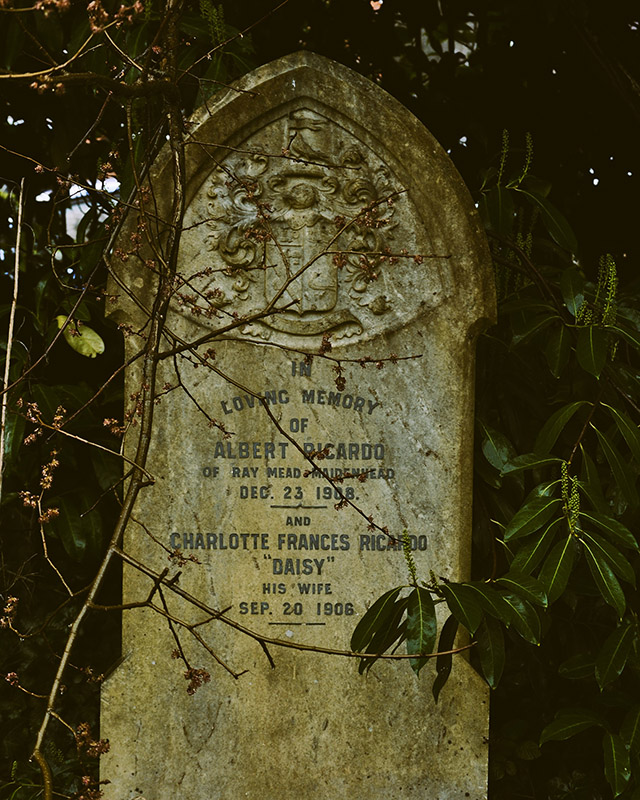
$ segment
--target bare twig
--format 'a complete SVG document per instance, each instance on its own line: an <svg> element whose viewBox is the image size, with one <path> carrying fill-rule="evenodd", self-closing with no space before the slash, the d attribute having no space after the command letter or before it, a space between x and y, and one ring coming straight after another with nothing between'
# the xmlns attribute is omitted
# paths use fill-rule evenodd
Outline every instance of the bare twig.
<svg viewBox="0 0 640 800"><path fill-rule="evenodd" d="M226 612L215 610L173 582L166 578L160 582L195 607L205 612L211 616L212 621L218 621L234 629L261 644L269 645L302 651L352 658L379 658L389 660L401 660L413 658L433 658L439 655L450 655L457 654L472 648L474 643L449 650L431 653L407 654L397 654L364 653L304 644L265 636L243 626L226 616ZM116 552L121 559L155 581L160 578L160 573L156 572L119 548L115 548ZM101 606L101 610L108 610L108 607Z"/></svg>
<svg viewBox="0 0 640 800"><path fill-rule="evenodd" d="M16 235L13 290L10 313L3 384L5 390L9 383L10 366L15 316L18 298L20 253L24 191L25 178L21 178ZM0 425L0 501L2 496L2 479L4 468L4 454L6 434L6 421L8 402L8 393L4 391L2 398Z"/></svg>

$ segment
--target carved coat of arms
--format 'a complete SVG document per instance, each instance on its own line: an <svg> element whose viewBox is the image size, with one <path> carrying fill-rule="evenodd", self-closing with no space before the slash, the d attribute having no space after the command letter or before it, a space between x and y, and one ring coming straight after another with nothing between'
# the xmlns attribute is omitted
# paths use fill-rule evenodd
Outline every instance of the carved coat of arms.
<svg viewBox="0 0 640 800"><path fill-rule="evenodd" d="M219 161L189 205L187 231L193 231L189 252L181 266L182 289L177 289L185 312L189 309L203 324L227 312L247 319L245 332L268 339L275 330L298 337L330 333L336 338L358 336L367 326L367 320L382 318L393 309L394 251L413 247L410 204L381 159L351 133L317 111L301 106L255 133Z"/></svg>

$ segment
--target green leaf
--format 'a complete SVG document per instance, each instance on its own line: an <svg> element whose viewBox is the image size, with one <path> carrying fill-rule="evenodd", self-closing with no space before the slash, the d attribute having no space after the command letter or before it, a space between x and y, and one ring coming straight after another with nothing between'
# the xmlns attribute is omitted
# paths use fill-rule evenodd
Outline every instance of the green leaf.
<svg viewBox="0 0 640 800"><path fill-rule="evenodd" d="M582 445L580 447L582 455L582 468L581 473L583 481L586 485L583 487L584 491L592 504L595 508L604 513L610 509L604 497L602 490L599 473L592 459Z"/></svg>
<svg viewBox="0 0 640 800"><path fill-rule="evenodd" d="M627 328L621 328L613 325L611 329L620 335L637 350L640 350L640 336L637 332L628 330Z"/></svg>
<svg viewBox="0 0 640 800"><path fill-rule="evenodd" d="M508 237L511 233L513 228L515 211L512 193L503 187L496 186L484 194L481 200L483 206L481 213L487 224L490 229L503 236Z"/></svg>
<svg viewBox="0 0 640 800"><path fill-rule="evenodd" d="M538 496L533 498L524 504L514 516L506 527L504 533L504 540L507 541L513 538L519 538L530 534L538 530L545 524L558 508L561 503L560 499L543 496Z"/></svg>
<svg viewBox="0 0 640 800"><path fill-rule="evenodd" d="M516 569L511 569L506 575L498 579L497 583L504 587L509 591L533 603L546 607L547 605L547 598L544 585L539 580Z"/></svg>
<svg viewBox="0 0 640 800"><path fill-rule="evenodd" d="M589 326L579 327L577 333L577 346L576 351L578 362L583 369L598 378L606 362L608 347L608 337L605 329L595 325L587 325Z"/></svg>
<svg viewBox="0 0 640 800"><path fill-rule="evenodd" d="M565 249L572 253L577 252L577 241L575 236L564 215L544 197L537 193L520 188L517 190L527 196L532 205L540 210L542 220L549 233L556 243Z"/></svg>
<svg viewBox="0 0 640 800"><path fill-rule="evenodd" d="M504 600L511 607L513 624L520 635L527 641L533 644L539 644L541 635L541 627L540 620L533 606L525 600L514 594L504 594Z"/></svg>
<svg viewBox="0 0 640 800"><path fill-rule="evenodd" d="M617 734L613 734L606 732L603 738L603 749L605 776L612 790L614 798L619 796L624 790L631 776L630 759L629 753L622 738Z"/></svg>
<svg viewBox="0 0 640 800"><path fill-rule="evenodd" d="M605 403L601 404L609 409L620 432L625 440L635 459L640 463L640 430L625 413Z"/></svg>
<svg viewBox="0 0 640 800"><path fill-rule="evenodd" d="M636 539L629 529L613 518L593 511L594 512L581 512L580 516L593 522L610 538L614 540L619 546L631 548L639 552L640 548Z"/></svg>
<svg viewBox="0 0 640 800"><path fill-rule="evenodd" d="M104 342L100 336L91 328L79 320L72 320L64 329L63 336L68 345L81 355L91 358L103 353L105 348ZM66 315L60 315L55 318L59 328L62 328L68 318Z"/></svg>
<svg viewBox="0 0 640 800"><path fill-rule="evenodd" d="M505 662L505 654L504 637L501 624L492 617L485 617L476 634L477 650L483 674L488 684L492 689L496 688L502 675Z"/></svg>
<svg viewBox="0 0 640 800"><path fill-rule="evenodd" d="M435 702L437 703L440 693L447 681L451 672L453 655L449 653L445 655L438 655L436 661L436 676L432 688L432 692ZM451 614L445 622L442 628L438 645L438 653L442 652L452 650L459 623L455 617Z"/></svg>
<svg viewBox="0 0 640 800"><path fill-rule="evenodd" d="M528 574L534 570L543 559L552 543L555 538L558 526L562 523L562 519L556 519L549 524L542 534L521 545L512 562L511 567L524 573Z"/></svg>
<svg viewBox="0 0 640 800"><path fill-rule="evenodd" d="M460 584L450 583L448 584L443 584L441 588L445 599L452 614L473 634L479 626L483 616L482 608L478 601L475 592L467 586Z"/></svg>
<svg viewBox="0 0 640 800"><path fill-rule="evenodd" d="M566 307L574 318L577 316L578 310L585 300L584 288L585 284L585 279L578 269L574 268L569 268L564 271L560 277L560 287Z"/></svg>
<svg viewBox="0 0 640 800"><path fill-rule="evenodd" d="M582 531L581 537L587 539L594 551L604 558L617 576L631 584L635 587L636 583L635 573L633 567L623 554L596 533L590 533Z"/></svg>
<svg viewBox="0 0 640 800"><path fill-rule="evenodd" d="M519 759L527 761L535 760L541 756L541 752L537 744L533 741L528 739L518 743L515 750L515 756Z"/></svg>
<svg viewBox="0 0 640 800"><path fill-rule="evenodd" d="M597 657L595 665L595 674L600 690L619 676L624 668L633 643L635 632L635 625L627 621L626 625L622 623L606 640Z"/></svg>
<svg viewBox="0 0 640 800"><path fill-rule="evenodd" d="M562 459L555 457L550 457L542 456L536 453L532 453L519 456L508 463L502 471L502 475L510 474L524 470L540 468L555 463L560 463Z"/></svg>
<svg viewBox="0 0 640 800"><path fill-rule="evenodd" d="M569 329L561 322L556 330L550 334L545 349L545 354L549 368L554 377L559 378L561 374L568 362L571 350L571 337Z"/></svg>
<svg viewBox="0 0 640 800"><path fill-rule="evenodd" d="M558 670L559 675L570 680L576 680L594 676L595 663L593 657L587 654L579 654L568 659L561 663Z"/></svg>
<svg viewBox="0 0 640 800"><path fill-rule="evenodd" d="M560 318L555 314L548 314L538 315L526 318L522 325L518 327L514 326L514 332L511 343L512 347L515 347L523 342L544 330L550 323Z"/></svg>
<svg viewBox="0 0 640 800"><path fill-rule="evenodd" d="M60 540L66 552L74 561L79 562L83 560L88 556L95 556L99 551L101 541L102 527L101 518L96 511L83 516L83 512L87 510L90 504L88 497L76 495L67 495L53 498L48 504L48 508L57 508L60 513L45 525L45 533L50 532Z"/></svg>
<svg viewBox="0 0 640 800"><path fill-rule="evenodd" d="M402 587L397 587L380 596L367 611L362 618L356 627L352 635L350 645L353 652L366 651L374 635L380 628L384 627L389 620L393 612L395 600L399 593Z"/></svg>
<svg viewBox="0 0 640 800"><path fill-rule="evenodd" d="M19 450L22 444L24 439L25 419L23 415L9 411L7 412L4 445L4 455L7 460L7 468L13 468L13 461L17 458Z"/></svg>
<svg viewBox="0 0 640 800"><path fill-rule="evenodd" d="M407 601L407 638L406 643L407 653L433 653L437 636L437 627L434 602L429 591L421 587L417 587L410 594ZM417 676L422 668L426 663L427 659L411 659L410 664Z"/></svg>
<svg viewBox="0 0 640 800"><path fill-rule="evenodd" d="M563 592L568 582L575 557L576 548L573 536L569 535L555 545L546 559L539 575L539 579L545 588L547 593L548 604L551 604L557 600Z"/></svg>
<svg viewBox="0 0 640 800"><path fill-rule="evenodd" d="M540 431L536 439L534 446L534 452L543 455L549 453L555 444L558 437L566 425L580 407L591 404L586 401L576 401L565 406L553 414L547 421Z"/></svg>
<svg viewBox="0 0 640 800"><path fill-rule="evenodd" d="M573 710L565 710L558 713L555 720L544 728L541 734L540 741L540 745L550 741L560 741L568 739L592 727L597 726L602 724L600 718L588 710L577 709Z"/></svg>
<svg viewBox="0 0 640 800"><path fill-rule="evenodd" d="M592 425L596 433L605 456L610 466L619 488L632 507L638 505L638 495L635 487L635 483L637 476L635 470L630 470L627 463L623 460L618 451L608 437Z"/></svg>
<svg viewBox="0 0 640 800"><path fill-rule="evenodd" d="M630 750L636 757L640 756L640 703L632 708L626 715L624 719L620 730L620 734L628 746Z"/></svg>
<svg viewBox="0 0 640 800"><path fill-rule="evenodd" d="M515 449L509 440L501 433L492 428L479 419L479 424L483 438L482 441L482 452L489 463L499 471L515 456Z"/></svg>
<svg viewBox="0 0 640 800"><path fill-rule="evenodd" d="M379 655L384 653L397 642L401 643L406 635L406 621L402 621L407 604L407 598L400 598L392 606L390 615L386 620L384 625L378 628L375 632L368 646L369 652L376 654L360 660L358 669L360 674L370 670L374 663L379 659Z"/></svg>
<svg viewBox="0 0 640 800"><path fill-rule="evenodd" d="M626 608L626 600L624 594L620 585L608 564L597 552L596 554L588 542L583 542L584 553L595 582L604 600L616 610L620 618L622 617Z"/></svg>
<svg viewBox="0 0 640 800"><path fill-rule="evenodd" d="M112 456L103 451L95 448L90 448L91 459L99 486L103 491L107 491L113 487L121 481L123 477L123 464L121 459L117 453Z"/></svg>
<svg viewBox="0 0 640 800"><path fill-rule="evenodd" d="M472 582L465 585L475 593L479 604L483 610L500 620L507 626L511 623L511 610L508 604L505 603L503 596L490 586L483 582Z"/></svg>
<svg viewBox="0 0 640 800"><path fill-rule="evenodd" d="M90 321L91 315L89 307L87 303L83 301L74 309L76 300L72 296L62 301L59 307L62 312L64 312L64 320L60 322L59 317L55 317L58 322L58 327L60 328L73 309L73 318L69 325L74 325L75 320L79 320L84 323Z"/></svg>

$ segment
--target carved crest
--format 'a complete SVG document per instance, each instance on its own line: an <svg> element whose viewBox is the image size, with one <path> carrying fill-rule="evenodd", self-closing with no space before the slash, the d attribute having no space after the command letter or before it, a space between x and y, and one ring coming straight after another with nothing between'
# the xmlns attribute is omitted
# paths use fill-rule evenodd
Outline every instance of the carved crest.
<svg viewBox="0 0 640 800"><path fill-rule="evenodd" d="M355 337L394 309L394 292L395 250L414 247L411 204L381 159L351 133L316 110L302 105L261 129L219 161L190 203L180 279L185 283L176 292L184 308L205 325L215 314L227 311L251 318L267 310L271 313L248 322L243 332L269 339L274 330L294 336L316 336L330 332L334 338Z"/></svg>

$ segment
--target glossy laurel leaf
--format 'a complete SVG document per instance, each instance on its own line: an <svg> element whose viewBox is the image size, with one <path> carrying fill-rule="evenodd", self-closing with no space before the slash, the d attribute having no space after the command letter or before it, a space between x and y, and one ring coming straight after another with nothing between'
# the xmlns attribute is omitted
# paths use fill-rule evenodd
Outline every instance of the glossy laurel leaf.
<svg viewBox="0 0 640 800"><path fill-rule="evenodd" d="M569 579L575 558L576 549L573 537L569 535L555 545L546 559L539 575L540 581L545 588L549 605L556 601L565 589Z"/></svg>
<svg viewBox="0 0 640 800"><path fill-rule="evenodd" d="M638 332L627 327L623 327L613 326L611 329L620 336L627 342L632 345L635 349L640 350L640 335Z"/></svg>
<svg viewBox="0 0 640 800"><path fill-rule="evenodd" d="M520 546L511 564L512 569L516 569L525 574L529 574L541 563L553 542L562 522L561 518L553 521L539 534Z"/></svg>
<svg viewBox="0 0 640 800"><path fill-rule="evenodd" d="M582 465L581 474L581 488L584 494L586 494L593 507L602 513L606 513L609 509L608 504L604 497L599 473L593 460L585 449L581 444Z"/></svg>
<svg viewBox="0 0 640 800"><path fill-rule="evenodd" d="M557 714L555 720L545 727L542 732L540 738L540 745L550 741L562 741L570 738L588 729L602 724L602 720L594 713L586 709L572 709L562 711Z"/></svg>
<svg viewBox="0 0 640 800"><path fill-rule="evenodd" d="M536 645L540 643L541 633L541 628L540 619L532 605L517 595L513 594L505 594L504 599L511 609L511 615L513 626L523 639L531 643Z"/></svg>
<svg viewBox="0 0 640 800"><path fill-rule="evenodd" d="M516 569L512 568L508 573L496 581L499 585L504 587L509 591L533 603L544 607L548 603L545 588L541 581L527 574Z"/></svg>
<svg viewBox="0 0 640 800"><path fill-rule="evenodd" d="M538 314L531 316L525 315L520 325L514 327L514 332L511 343L514 348L526 341L529 341L542 332L553 322L560 318L555 314L551 314L547 312L543 314Z"/></svg>
<svg viewBox="0 0 640 800"><path fill-rule="evenodd" d="M545 348L545 355L550 371L554 377L559 378L568 363L571 351L571 335L566 325L562 322L555 325L555 330L550 333Z"/></svg>
<svg viewBox="0 0 640 800"><path fill-rule="evenodd" d="M416 654L433 653L437 636L437 627L434 603L430 592L421 587L416 587L407 598L407 618L406 641L407 653ZM427 659L410 659L410 664L417 676L422 667L427 663Z"/></svg>
<svg viewBox="0 0 640 800"><path fill-rule="evenodd" d="M503 673L505 662L505 653L504 636L502 627L498 621L489 615L484 618L476 633L476 643L482 672L489 686L494 690L497 686Z"/></svg>
<svg viewBox="0 0 640 800"><path fill-rule="evenodd" d="M517 190L523 193L527 198L533 207L539 211L543 222L550 235L559 246L572 253L577 252L577 241L574 233L567 220L561 212L541 194L521 188Z"/></svg>
<svg viewBox="0 0 640 800"><path fill-rule="evenodd" d="M478 601L476 593L467 586L462 584L451 583L445 584L441 587L443 595L451 612L461 624L465 626L473 635L482 621L483 613L482 607Z"/></svg>
<svg viewBox="0 0 640 800"><path fill-rule="evenodd" d="M618 677L624 668L633 644L635 633L635 624L629 622L622 624L607 638L598 655L595 664L595 676L601 689Z"/></svg>
<svg viewBox="0 0 640 800"><path fill-rule="evenodd" d="M395 601L402 587L397 587L387 592L377 599L364 615L356 627L352 635L350 645L353 652L367 651L374 635L378 630L384 626L391 616L393 611Z"/></svg>
<svg viewBox="0 0 640 800"><path fill-rule="evenodd" d="M465 585L473 592L475 592L479 604L485 612L502 621L505 625L509 625L511 621L511 610L509 606L505 601L503 595L487 584L483 582L473 582Z"/></svg>
<svg viewBox="0 0 640 800"><path fill-rule="evenodd" d="M593 657L585 653L581 653L567 659L560 664L558 670L559 675L570 680L578 680L594 676L595 664Z"/></svg>
<svg viewBox="0 0 640 800"><path fill-rule="evenodd" d="M406 636L407 622L403 618L407 604L407 598L399 598L391 606L389 615L383 624L376 630L369 643L367 648L373 656L361 658L359 665L359 673L368 672L379 657L395 644L400 644Z"/></svg>
<svg viewBox="0 0 640 800"><path fill-rule="evenodd" d="M565 304L570 314L575 318L579 309L584 302L585 298L585 279L581 272L575 268L570 268L563 271L560 277L560 287Z"/></svg>
<svg viewBox="0 0 640 800"><path fill-rule="evenodd" d="M453 655L447 652L453 649L455 639L459 624L457 619L452 615L447 618L443 626L438 643L438 655L436 659L436 675L432 688L432 693L436 704L441 692L447 681L451 672Z"/></svg>
<svg viewBox="0 0 640 800"><path fill-rule="evenodd" d="M581 516L598 526L610 540L614 541L618 546L633 549L639 552L640 548L636 539L629 529L616 519L600 513L594 511L590 512L581 512Z"/></svg>
<svg viewBox="0 0 640 800"><path fill-rule="evenodd" d="M560 463L561 459L549 456L544 456L534 453L520 455L508 462L502 470L502 475L512 474L527 470L539 469L546 466L556 463Z"/></svg>
<svg viewBox="0 0 640 800"><path fill-rule="evenodd" d="M501 472L506 464L517 455L513 446L506 436L493 428L482 421L478 422L482 438L482 451L489 464Z"/></svg>
<svg viewBox="0 0 640 800"><path fill-rule="evenodd" d="M608 409L623 437L637 462L640 463L640 430L629 417L627 414L612 406L602 403Z"/></svg>
<svg viewBox="0 0 640 800"><path fill-rule="evenodd" d="M617 611L619 617L622 617L626 608L626 601L624 593L616 577L605 559L590 546L589 542L583 542L584 553L589 567L597 587L604 600Z"/></svg>
<svg viewBox="0 0 640 800"><path fill-rule="evenodd" d="M510 235L513 229L515 216L515 209L511 191L502 186L495 186L481 197L479 210L485 224L488 228L505 237Z"/></svg>
<svg viewBox="0 0 640 800"><path fill-rule="evenodd" d="M621 491L625 497L632 506L637 506L639 501L635 483L637 479L637 475L635 471L630 471L625 460L622 457L610 438L594 426L592 426L597 434L598 440L618 485Z"/></svg>
<svg viewBox="0 0 640 800"><path fill-rule="evenodd" d="M604 736L602 745L603 749L605 777L611 788L614 798L618 797L625 789L631 776L630 758L629 753L621 736L607 732Z"/></svg>
<svg viewBox="0 0 640 800"><path fill-rule="evenodd" d="M546 454L552 449L561 433L569 421L580 408L586 405L589 405L587 401L577 401L566 405L554 413L547 421L540 431L536 439L534 446L534 452L541 454Z"/></svg>
<svg viewBox="0 0 640 800"><path fill-rule="evenodd" d="M620 734L631 751L636 757L640 756L640 703L630 709L625 716L620 730Z"/></svg>
<svg viewBox="0 0 640 800"><path fill-rule="evenodd" d="M587 540L594 553L598 554L606 561L617 576L635 587L636 582L635 573L632 565L623 554L610 544L602 537L595 533L582 532L581 537L583 540Z"/></svg>
<svg viewBox="0 0 640 800"><path fill-rule="evenodd" d="M506 527L504 533L505 541L526 536L540 529L560 507L561 502L558 498L543 497L534 497L523 505Z"/></svg>
<svg viewBox="0 0 640 800"><path fill-rule="evenodd" d="M608 346L608 337L606 331L602 328L596 325L590 325L578 328L576 351L578 362L583 369L598 378L605 365L606 361Z"/></svg>

